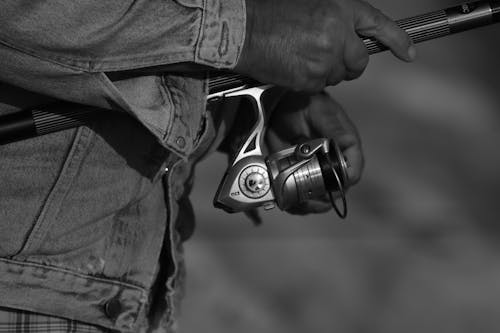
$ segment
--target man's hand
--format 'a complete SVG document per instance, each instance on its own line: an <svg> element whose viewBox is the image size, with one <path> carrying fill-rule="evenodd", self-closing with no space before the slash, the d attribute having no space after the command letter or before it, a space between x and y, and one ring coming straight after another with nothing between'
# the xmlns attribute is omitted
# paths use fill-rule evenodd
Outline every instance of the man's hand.
<svg viewBox="0 0 500 333"><path fill-rule="evenodd" d="M381 12L365 2L358 0L246 0L247 10L247 27L245 43L238 63L234 71L250 76L264 83L269 83L299 91L318 92L328 85L335 85L341 81L354 79L360 76L368 64L368 52L360 36L373 37L385 45L399 58L405 61L412 61L415 57L415 49L408 34Z"/></svg>
<svg viewBox="0 0 500 333"><path fill-rule="evenodd" d="M266 135L266 141L271 153L302 142L309 139L320 138L328 138L333 139L338 143L349 165L347 172L350 186L357 183L360 179L364 164L360 138L357 130L340 105L326 92L314 95L289 92L283 96L273 112ZM324 212L331 208L330 201L310 201L299 207L295 207L290 212L296 214L300 214Z"/></svg>

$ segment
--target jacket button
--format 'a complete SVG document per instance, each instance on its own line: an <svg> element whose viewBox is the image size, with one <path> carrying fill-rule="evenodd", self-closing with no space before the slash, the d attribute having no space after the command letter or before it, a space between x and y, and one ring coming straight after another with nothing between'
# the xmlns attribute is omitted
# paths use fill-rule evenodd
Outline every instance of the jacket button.
<svg viewBox="0 0 500 333"><path fill-rule="evenodd" d="M105 305L104 309L107 316L111 319L116 319L122 312L122 306L119 300L119 299L114 298L114 299L109 300Z"/></svg>
<svg viewBox="0 0 500 333"><path fill-rule="evenodd" d="M186 146L186 141L183 137L179 137L176 139L176 143L178 147L182 149L183 148Z"/></svg>

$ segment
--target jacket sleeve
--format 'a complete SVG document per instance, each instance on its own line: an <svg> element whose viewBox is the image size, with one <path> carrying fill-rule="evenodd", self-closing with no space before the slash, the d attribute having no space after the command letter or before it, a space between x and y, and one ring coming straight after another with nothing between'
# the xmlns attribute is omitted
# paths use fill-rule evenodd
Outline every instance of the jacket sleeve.
<svg viewBox="0 0 500 333"><path fill-rule="evenodd" d="M0 5L0 81L53 97L79 102L110 98L100 95L99 87L110 86L102 74L106 72L121 71L185 62L192 62L217 68L233 68L236 64L244 41L246 17L244 0L81 0L77 1L63 0L1 0ZM89 103L102 106L102 101Z"/></svg>

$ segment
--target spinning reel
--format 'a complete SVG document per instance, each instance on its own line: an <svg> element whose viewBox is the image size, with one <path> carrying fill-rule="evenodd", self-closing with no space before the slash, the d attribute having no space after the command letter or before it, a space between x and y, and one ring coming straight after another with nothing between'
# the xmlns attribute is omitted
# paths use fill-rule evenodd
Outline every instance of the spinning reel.
<svg viewBox="0 0 500 333"><path fill-rule="evenodd" d="M347 206L345 193L349 185L347 173L347 163L338 145L333 140L324 138L311 140L283 150L266 157L262 153L262 144L266 127L266 121L263 103L263 94L270 86L260 86L226 93L222 96L212 95L208 98L233 97L248 97L254 104L254 109L257 113L257 121L246 140L239 150L236 157L226 172L218 188L214 201L215 206L231 213L239 212L263 206L267 210L277 206L282 210L286 210L311 200L317 199L328 198L336 212L341 218L345 218L347 214Z"/></svg>

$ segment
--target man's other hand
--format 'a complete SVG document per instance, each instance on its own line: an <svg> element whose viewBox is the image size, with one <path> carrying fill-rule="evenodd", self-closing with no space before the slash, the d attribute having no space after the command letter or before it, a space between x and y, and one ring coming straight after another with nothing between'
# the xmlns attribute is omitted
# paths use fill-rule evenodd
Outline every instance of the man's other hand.
<svg viewBox="0 0 500 333"><path fill-rule="evenodd" d="M234 71L250 76L264 83L269 83L299 91L318 92L328 85L334 85L344 80L350 80L360 77L368 63L368 52L360 36L373 37L389 48L395 56L405 61L412 61L415 57L415 49L408 34L381 12L364 1L356 0L246 0L247 12L247 25L246 38L242 52Z"/></svg>
<svg viewBox="0 0 500 333"><path fill-rule="evenodd" d="M348 168L347 172L349 185L355 185L360 179L364 165L364 159L361 146L361 142L358 131L341 106L326 92L313 95L289 92L282 97L273 112L269 123L269 127L266 133L266 142L271 153L308 140L318 138L327 138L334 139L340 147L348 163ZM296 214L318 213L328 211L331 207L329 200L311 200L299 207L295 207L288 212Z"/></svg>

